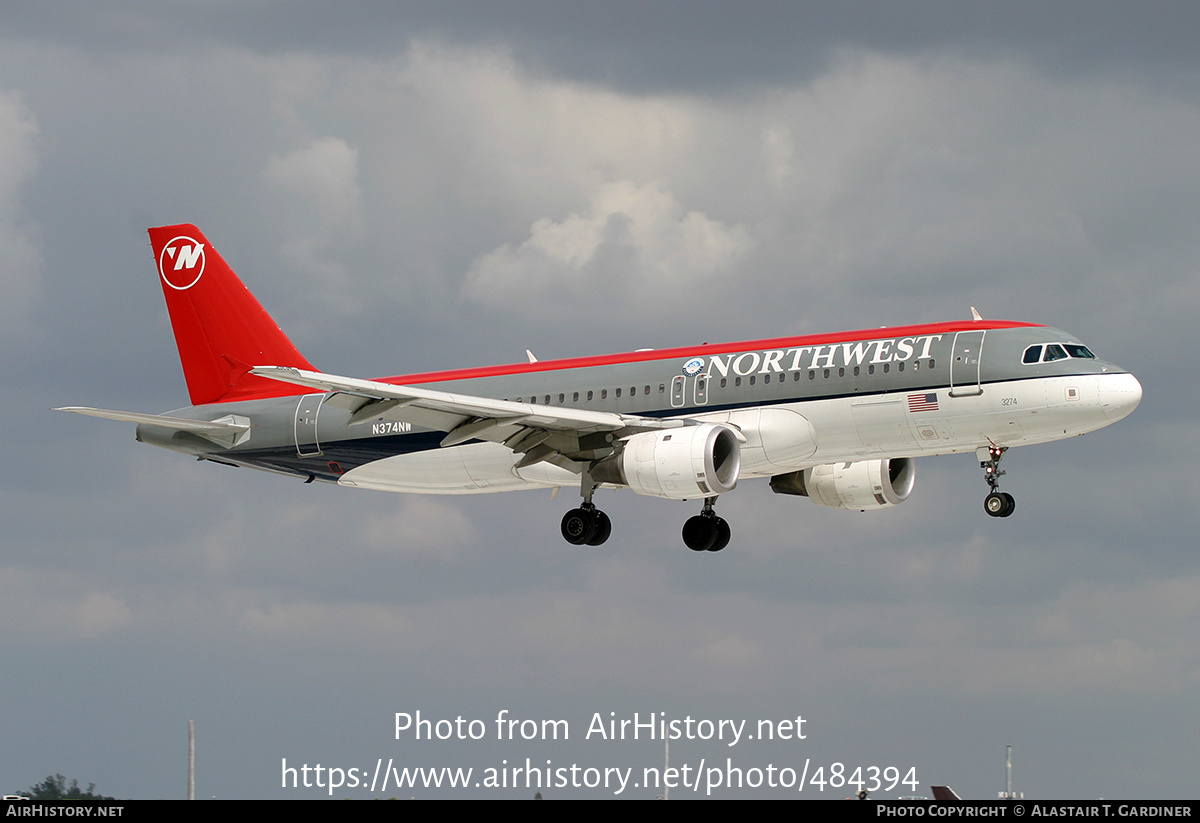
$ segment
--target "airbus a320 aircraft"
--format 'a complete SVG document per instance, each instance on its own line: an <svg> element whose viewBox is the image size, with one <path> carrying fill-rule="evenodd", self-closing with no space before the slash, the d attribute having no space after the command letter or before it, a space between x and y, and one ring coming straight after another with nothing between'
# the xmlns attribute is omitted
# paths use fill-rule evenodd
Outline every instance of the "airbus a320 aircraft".
<svg viewBox="0 0 1200 823"><path fill-rule="evenodd" d="M562 517L561 533L569 543L598 545L609 539L612 522L592 501L597 488L621 487L656 498L703 501L701 511L683 525L683 542L694 551L721 551L730 540L730 526L714 512L715 501L745 478L767 477L775 493L806 496L819 505L849 510L882 509L906 501L914 487L914 457L975 451L989 487L983 509L994 518L1012 515L1015 499L998 488L1000 461L1008 448L1084 434L1124 418L1140 403L1142 387L1132 374L1101 359L1069 333L1037 324L980 319L951 322L536 362L399 376L365 380L320 373L305 359L195 226L177 225L148 230L193 405L162 415L73 407L62 410L137 423L137 439L216 463L259 469L357 488L432 494L469 494L578 485L583 503Z"/></svg>

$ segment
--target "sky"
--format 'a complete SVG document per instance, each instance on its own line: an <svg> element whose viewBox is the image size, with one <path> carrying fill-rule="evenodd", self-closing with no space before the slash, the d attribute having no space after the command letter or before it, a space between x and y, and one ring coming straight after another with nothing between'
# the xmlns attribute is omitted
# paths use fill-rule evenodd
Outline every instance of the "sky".
<svg viewBox="0 0 1200 823"><path fill-rule="evenodd" d="M546 2L186 2L14 3L0 5L0 363L4 386L5 470L0 476L0 791L22 790L56 772L121 799L185 796L188 720L195 720L198 798L532 797L527 785L369 790L376 766L566 769L544 797L650 798L663 790L613 784L620 770L662 766L661 739L605 740L594 723L654 716L694 733L671 742L671 765L742 775L743 787L672 788L671 797L844 797L854 769L916 780L873 796L925 795L938 783L979 799L1003 790L1005 746L1013 746L1015 788L1032 798L1195 798L1200 711L1200 598L1195 347L1200 265L1200 7L1190 3ZM568 547L558 533L572 490L454 498L360 492L203 463L133 442L132 426L51 412L69 404L161 413L187 399L145 228L195 222L318 369L364 377L580 355L968 318L971 313L1063 327L1140 379L1145 399L1130 418L1085 437L1008 452L1004 486L1019 502L1013 518L986 517L982 474L971 455L919 459L915 492L902 506L869 514L828 510L749 480L719 502L734 539L721 554L693 555L678 536L694 505L601 490L614 535L602 548ZM451 725L396 728L420 719L477 721L482 739L426 739ZM309 786L284 787L287 766L341 769L340 786L312 771ZM780 740L730 740L730 729L783 721ZM497 717L532 721L505 738ZM793 785L803 769L829 785Z"/></svg>

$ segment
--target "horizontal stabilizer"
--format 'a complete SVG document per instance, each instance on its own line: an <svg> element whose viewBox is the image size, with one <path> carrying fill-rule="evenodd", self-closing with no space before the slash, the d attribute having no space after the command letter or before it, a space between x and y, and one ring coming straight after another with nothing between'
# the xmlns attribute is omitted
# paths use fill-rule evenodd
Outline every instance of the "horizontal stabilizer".
<svg viewBox="0 0 1200 823"><path fill-rule="evenodd" d="M214 434L220 433L235 434L250 430L249 424L205 421L170 416L82 407L61 407L54 410L144 425L159 426L164 428Z"/></svg>

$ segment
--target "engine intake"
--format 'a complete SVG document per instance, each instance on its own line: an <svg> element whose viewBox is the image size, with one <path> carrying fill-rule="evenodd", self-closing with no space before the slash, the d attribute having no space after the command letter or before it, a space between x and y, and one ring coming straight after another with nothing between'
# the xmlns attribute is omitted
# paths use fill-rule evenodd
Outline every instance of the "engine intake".
<svg viewBox="0 0 1200 823"><path fill-rule="evenodd" d="M820 465L799 471L772 477L770 485L775 493L808 496L815 504L836 508L863 511L891 507L906 500L914 487L915 467L912 457Z"/></svg>
<svg viewBox="0 0 1200 823"><path fill-rule="evenodd" d="M591 470L592 478L599 482L627 486L637 494L677 500L715 496L730 491L736 486L740 469L740 448L736 434L725 426L703 424L660 431L644 432L626 438L618 452L596 463Z"/></svg>

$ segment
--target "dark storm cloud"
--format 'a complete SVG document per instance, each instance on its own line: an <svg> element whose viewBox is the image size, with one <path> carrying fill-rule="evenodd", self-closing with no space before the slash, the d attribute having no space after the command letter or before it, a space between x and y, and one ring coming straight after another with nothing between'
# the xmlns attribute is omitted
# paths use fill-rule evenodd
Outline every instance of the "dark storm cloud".
<svg viewBox="0 0 1200 823"><path fill-rule="evenodd" d="M810 80L842 49L862 49L896 55L955 53L980 59L1025 58L1055 73L1134 71L1161 82L1195 81L1200 10L1194 3L1047 2L967 3L939 0L912 2L758 2L733 4L719 0L674 0L650 3L633 0L580 4L533 0L356 3L352 11L318 0L254 2L187 2L173 4L168 15L157 2L130 0L107 4L13 2L0 11L7 37L41 39L95 52L113 48L156 48L179 52L223 43L262 52L313 51L365 57L391 54L414 38L430 38L453 44L489 47L504 43L529 64L562 77L639 92L720 90Z"/></svg>

